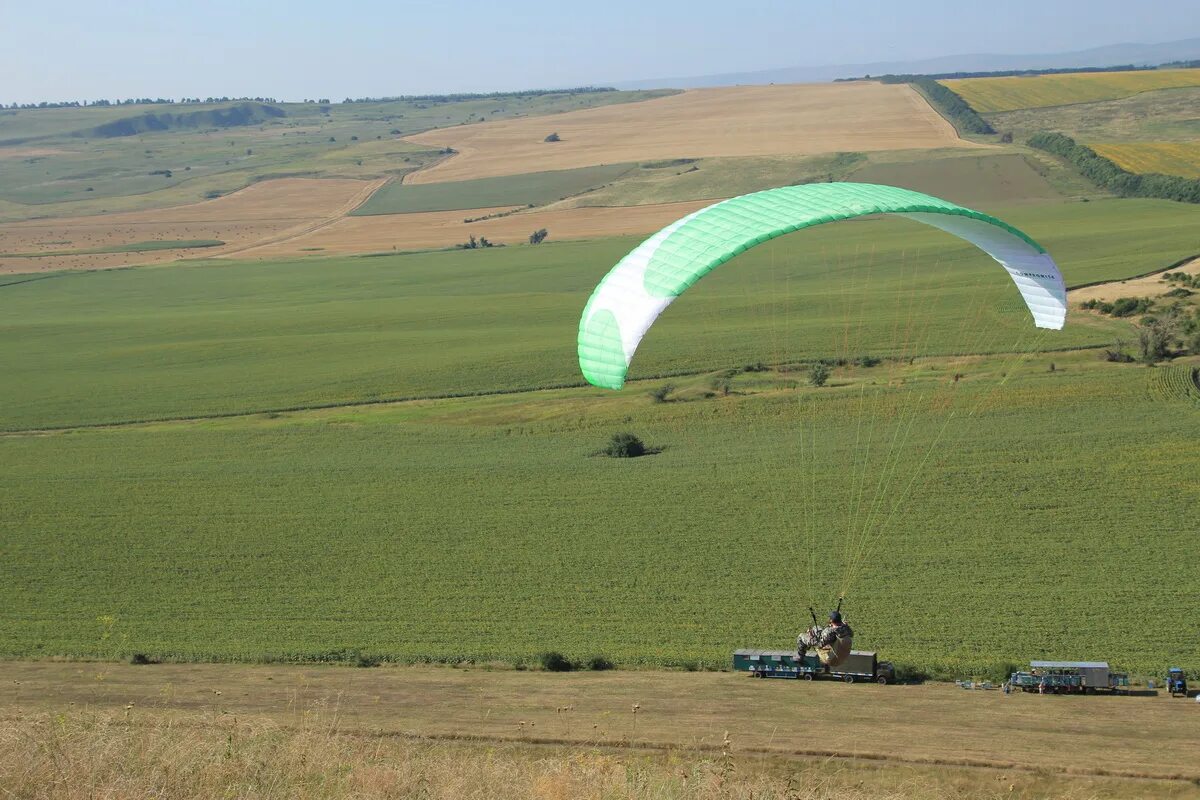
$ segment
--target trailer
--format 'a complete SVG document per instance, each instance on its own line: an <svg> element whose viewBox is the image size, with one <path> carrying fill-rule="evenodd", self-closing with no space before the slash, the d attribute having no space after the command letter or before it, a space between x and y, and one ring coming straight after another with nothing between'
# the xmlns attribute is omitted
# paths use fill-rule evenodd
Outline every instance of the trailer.
<svg viewBox="0 0 1200 800"><path fill-rule="evenodd" d="M864 651L852 651L842 664L832 668L824 666L815 654L808 654L802 659L793 651L740 649L735 651L733 659L733 670L743 672L748 672L758 678L785 678L811 680L824 678L839 679L848 683L871 681L884 685L895 682L895 672L891 662L878 660L876 652Z"/></svg>
<svg viewBox="0 0 1200 800"><path fill-rule="evenodd" d="M1063 694L1068 693L1082 693L1091 694L1101 691L1115 693L1128 693L1129 679L1127 674L1111 671L1107 662L1031 661L1029 672L1019 671L1012 674L1009 679L1012 687L1028 692Z"/></svg>

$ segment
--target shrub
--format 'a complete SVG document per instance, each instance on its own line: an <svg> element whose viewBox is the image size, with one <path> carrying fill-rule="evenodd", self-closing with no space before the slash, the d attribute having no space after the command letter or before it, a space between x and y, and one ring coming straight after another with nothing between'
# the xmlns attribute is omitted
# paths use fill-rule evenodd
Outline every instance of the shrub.
<svg viewBox="0 0 1200 800"><path fill-rule="evenodd" d="M545 137L544 142L557 142L562 141L558 133L555 132Z"/></svg>
<svg viewBox="0 0 1200 800"><path fill-rule="evenodd" d="M561 653L554 651L547 651L539 655L539 661L545 671L558 672L566 672L575 670L578 665Z"/></svg>
<svg viewBox="0 0 1200 800"><path fill-rule="evenodd" d="M815 387L823 387L827 382L831 374L831 370L829 366L822 362L817 362L810 368L809 375L809 384Z"/></svg>
<svg viewBox="0 0 1200 800"><path fill-rule="evenodd" d="M655 403L662 403L667 402L670 394L675 390L675 386L672 384L665 384L651 391L650 394Z"/></svg>
<svg viewBox="0 0 1200 800"><path fill-rule="evenodd" d="M932 79L922 77L911 81L955 126L964 132L982 134L992 134L996 131L971 106L952 90Z"/></svg>
<svg viewBox="0 0 1200 800"><path fill-rule="evenodd" d="M647 448L640 438L630 432L622 432L613 435L603 453L613 458L631 458L643 456L647 453Z"/></svg>
<svg viewBox="0 0 1200 800"><path fill-rule="evenodd" d="M1168 358L1171 353L1170 348L1171 338L1167 328L1156 321L1140 327L1138 333L1139 359L1145 363L1153 364Z"/></svg>
<svg viewBox="0 0 1200 800"><path fill-rule="evenodd" d="M546 228L542 228L530 234L529 239L529 243L534 245L542 243L548 236L548 231Z"/></svg>
<svg viewBox="0 0 1200 800"><path fill-rule="evenodd" d="M592 657L587 661L586 665L589 670L596 671L605 671L614 669L615 665L611 660L601 655L597 655Z"/></svg>
<svg viewBox="0 0 1200 800"><path fill-rule="evenodd" d="M160 663L158 659L155 659L143 653L134 653L129 660L130 665L151 665Z"/></svg>
<svg viewBox="0 0 1200 800"><path fill-rule="evenodd" d="M864 355L855 359L855 363L859 366L867 368L873 367L878 365L882 362L880 358L868 355Z"/></svg>
<svg viewBox="0 0 1200 800"><path fill-rule="evenodd" d="M1144 313L1149 310L1153 305L1152 301L1147 298L1127 298L1117 299L1112 305L1111 315L1117 317L1124 317L1136 314Z"/></svg>

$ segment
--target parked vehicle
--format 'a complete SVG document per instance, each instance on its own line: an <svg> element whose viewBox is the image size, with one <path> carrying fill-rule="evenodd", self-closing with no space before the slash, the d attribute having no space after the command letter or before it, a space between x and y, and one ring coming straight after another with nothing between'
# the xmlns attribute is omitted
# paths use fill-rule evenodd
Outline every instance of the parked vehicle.
<svg viewBox="0 0 1200 800"><path fill-rule="evenodd" d="M891 662L878 660L876 652L866 651L852 651L845 661L837 667L829 668L823 665L815 654L808 654L801 660L794 651L782 651L747 649L740 649L734 652L733 665L734 671L746 671L760 678L789 678L807 680L830 678L852 683L859 681L871 681L881 684L895 683L895 672Z"/></svg>
<svg viewBox="0 0 1200 800"><path fill-rule="evenodd" d="M1013 673L1010 678L1011 686L1027 692L1052 693L1093 693L1100 691L1115 693L1128 693L1129 679L1127 674L1111 671L1107 662L1031 661L1029 672L1021 671Z"/></svg>

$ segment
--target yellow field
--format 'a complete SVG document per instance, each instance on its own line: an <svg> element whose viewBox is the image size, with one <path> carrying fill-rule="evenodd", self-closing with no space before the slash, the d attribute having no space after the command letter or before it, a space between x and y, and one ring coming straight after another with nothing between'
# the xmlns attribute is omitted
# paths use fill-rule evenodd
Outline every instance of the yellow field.
<svg viewBox="0 0 1200 800"><path fill-rule="evenodd" d="M1200 68L1097 73L1073 73L1024 77L975 78L939 81L957 93L979 113L1010 111L1020 109L1093 102L1116 99L1152 90L1200 86Z"/></svg>
<svg viewBox="0 0 1200 800"><path fill-rule="evenodd" d="M411 183L429 183L647 160L692 157L805 155L845 151L874 151L972 145L959 139L953 128L908 86L859 82L832 84L761 86L695 90L645 102L583 110L547 117L523 118L433 130L408 138L415 143L456 149L458 154L406 178ZM562 141L544 142L550 133L558 133Z"/></svg>
<svg viewBox="0 0 1200 800"><path fill-rule="evenodd" d="M1179 143L1173 142L1147 142L1100 144L1091 144L1092 149L1127 171L1140 174L1157 173L1194 178L1200 178L1200 141Z"/></svg>

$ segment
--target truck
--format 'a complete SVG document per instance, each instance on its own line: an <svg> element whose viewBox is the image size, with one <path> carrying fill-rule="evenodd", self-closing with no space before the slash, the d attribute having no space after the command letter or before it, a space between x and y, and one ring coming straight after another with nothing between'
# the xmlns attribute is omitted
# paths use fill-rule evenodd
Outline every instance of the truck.
<svg viewBox="0 0 1200 800"><path fill-rule="evenodd" d="M1014 672L1010 677L1011 686L1029 692L1062 694L1067 693L1082 693L1091 694L1101 691L1113 693L1127 693L1129 685L1128 674L1111 671L1107 662L1031 661L1029 671Z"/></svg>
<svg viewBox="0 0 1200 800"><path fill-rule="evenodd" d="M895 671L891 662L878 660L876 652L866 651L852 651L844 662L835 667L825 667L815 654L807 654L801 659L795 651L775 650L739 649L734 652L733 665L734 671L747 672L758 678L787 678L805 680L828 678L841 680L847 683L871 681L883 685L895 682Z"/></svg>

